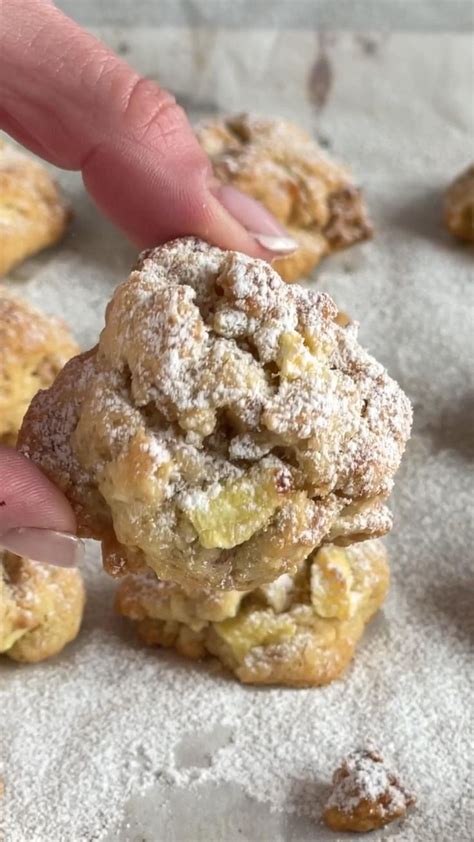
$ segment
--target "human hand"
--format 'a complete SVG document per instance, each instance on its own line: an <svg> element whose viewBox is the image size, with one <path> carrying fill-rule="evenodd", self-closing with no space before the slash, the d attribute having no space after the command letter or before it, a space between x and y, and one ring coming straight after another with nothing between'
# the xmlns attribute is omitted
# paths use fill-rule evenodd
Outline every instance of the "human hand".
<svg viewBox="0 0 474 842"><path fill-rule="evenodd" d="M213 178L210 163L196 139L184 112L170 95L154 82L143 78L95 37L81 28L47 0L0 0L0 127L38 155L63 169L80 170L86 187L100 209L139 247L156 245L178 236L195 235L218 246L269 259L293 251L297 245L261 204L229 186L220 186Z"/></svg>
<svg viewBox="0 0 474 842"><path fill-rule="evenodd" d="M42 158L64 169L81 171L85 186L98 206L138 247L155 245L178 236L193 234L223 248L233 249L267 259L291 252L296 246L283 229L259 203L228 186L219 186L213 179L210 163L202 151L182 109L177 106L172 96L153 82L144 79L91 34L83 30L47 0L0 0L0 127ZM3 447L0 451L0 545L37 560L61 564L76 564L83 552L82 543L73 537L76 520L66 498L23 456Z"/></svg>

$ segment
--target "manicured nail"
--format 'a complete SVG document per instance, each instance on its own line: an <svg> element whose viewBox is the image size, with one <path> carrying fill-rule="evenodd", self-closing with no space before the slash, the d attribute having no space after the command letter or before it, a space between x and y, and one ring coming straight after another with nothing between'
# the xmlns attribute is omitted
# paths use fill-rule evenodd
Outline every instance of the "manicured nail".
<svg viewBox="0 0 474 842"><path fill-rule="evenodd" d="M274 254L288 254L298 248L298 243L290 237L285 229L261 203L229 185L219 185L212 191L216 197L226 209L255 239L262 247Z"/></svg>
<svg viewBox="0 0 474 842"><path fill-rule="evenodd" d="M30 527L13 528L0 536L0 547L31 560L62 567L73 567L78 566L82 563L84 556L84 542L72 534L53 530Z"/></svg>
<svg viewBox="0 0 474 842"><path fill-rule="evenodd" d="M264 248L276 254L281 254L283 255L293 253L298 247L298 243L288 236L284 237L273 236L257 233L253 231L250 231L255 240Z"/></svg>

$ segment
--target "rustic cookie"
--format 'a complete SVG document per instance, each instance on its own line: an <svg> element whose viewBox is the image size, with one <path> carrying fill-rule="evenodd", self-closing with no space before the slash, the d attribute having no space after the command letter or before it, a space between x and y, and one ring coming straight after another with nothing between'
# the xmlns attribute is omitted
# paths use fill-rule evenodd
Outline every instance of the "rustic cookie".
<svg viewBox="0 0 474 842"><path fill-rule="evenodd" d="M62 197L57 186L47 171L40 163L21 152L16 148L0 139L0 276L5 274L18 263L39 251L58 242L63 235L70 217L70 211Z"/></svg>
<svg viewBox="0 0 474 842"><path fill-rule="evenodd" d="M273 266L285 280L291 282L310 273L325 255L347 247L372 235L372 230L361 195L348 170L331 160L305 131L286 121L252 117L246 114L219 118L197 127L196 133L199 141L211 160L216 177L223 183L230 184L261 202L282 224L299 246L295 253L274 261Z"/></svg>
<svg viewBox="0 0 474 842"><path fill-rule="evenodd" d="M322 542L349 543L385 533L392 523L385 505L410 430L411 412L408 400L387 373L356 341L356 325L339 326L337 308L326 294L286 284L266 262L219 250L190 237L144 253L132 276L117 289L109 306L98 347L68 364L51 389L36 396L23 424L20 447L63 489L75 509L81 534L105 541L109 570L118 574L149 565L160 578L190 587L248 590L292 571Z"/></svg>
<svg viewBox="0 0 474 842"><path fill-rule="evenodd" d="M70 335L65 325L58 319L41 313L24 300L13 295L0 285L0 443L14 444L22 419L31 400L39 389L49 386L68 359L78 352L78 347Z"/></svg>

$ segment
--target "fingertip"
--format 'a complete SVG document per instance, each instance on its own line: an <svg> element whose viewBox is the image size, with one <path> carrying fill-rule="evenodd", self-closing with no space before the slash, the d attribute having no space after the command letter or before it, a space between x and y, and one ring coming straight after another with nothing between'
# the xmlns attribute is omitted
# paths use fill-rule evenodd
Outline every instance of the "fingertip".
<svg viewBox="0 0 474 842"><path fill-rule="evenodd" d="M69 502L55 485L43 475L37 466L15 450L0 446L0 534L21 527L34 527L72 533L76 532L76 520Z"/></svg>

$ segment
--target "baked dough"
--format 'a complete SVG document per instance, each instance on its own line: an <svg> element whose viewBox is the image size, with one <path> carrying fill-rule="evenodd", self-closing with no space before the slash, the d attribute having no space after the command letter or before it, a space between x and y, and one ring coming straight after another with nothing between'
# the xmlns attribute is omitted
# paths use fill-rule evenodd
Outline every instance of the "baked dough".
<svg viewBox="0 0 474 842"><path fill-rule="evenodd" d="M399 387L356 341L356 325L338 326L336 306L326 294L285 284L268 263L214 248L191 237L145 252L129 279L117 289L108 308L99 346L68 364L51 389L36 396L23 423L19 446L62 488L74 507L82 535L104 540L108 571L118 574L150 566L160 578L188 587L248 590L292 571L322 542L348 543L384 534L392 521L385 505L410 430L411 406Z"/></svg>
<svg viewBox="0 0 474 842"><path fill-rule="evenodd" d="M122 580L118 590L116 604L119 612L137 623L138 634L149 645L172 647L189 658L200 658L212 653L244 683L313 686L329 683L340 675L349 663L366 624L383 602L388 587L389 571L384 547L380 541L373 540L344 548L329 545L313 554L293 577L285 574L274 582L249 593L218 591L189 595L176 585L158 580L151 575L129 576Z"/></svg>
<svg viewBox="0 0 474 842"><path fill-rule="evenodd" d="M60 652L64 646L75 638L80 627L85 599L85 594L82 579L78 571L33 562L6 552L0 552L0 652L16 661L32 663L43 660Z"/></svg>
<svg viewBox="0 0 474 842"><path fill-rule="evenodd" d="M291 282L310 273L325 255L372 236L372 230L361 195L348 170L331 160L305 131L286 121L252 117L244 113L232 116L222 117L198 127L196 131L199 142L211 160L215 174L219 181L230 184L261 202L282 224L299 246L296 252L273 262L274 267L286 281Z"/></svg>
<svg viewBox="0 0 474 842"><path fill-rule="evenodd" d="M0 285L0 443L13 445L15 441L24 414L31 400L38 390L49 386L69 358L78 352L78 347L70 335L65 325L58 319L42 314L27 302L15 296Z"/></svg>
<svg viewBox="0 0 474 842"><path fill-rule="evenodd" d="M63 235L71 214L55 183L47 171L40 163L21 152L16 148L0 139L0 276L5 274L18 263L41 250L58 242Z"/></svg>
<svg viewBox="0 0 474 842"><path fill-rule="evenodd" d="M446 191L444 205L444 216L446 224L451 233L459 239L474 243L474 164L470 166L459 176L455 180Z"/></svg>
<svg viewBox="0 0 474 842"><path fill-rule="evenodd" d="M408 808L415 803L415 798L401 784L396 774L386 768L381 754L373 748L356 750L345 758L333 777L333 790L324 811L323 818L326 825L334 831L355 832L366 832L382 828L393 821L405 817Z"/></svg>

